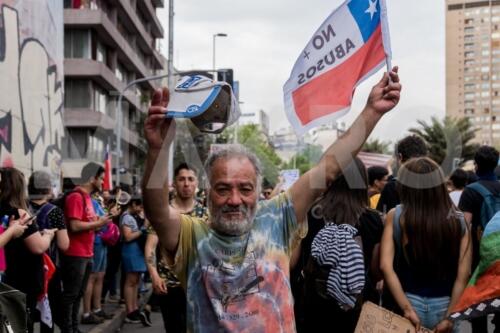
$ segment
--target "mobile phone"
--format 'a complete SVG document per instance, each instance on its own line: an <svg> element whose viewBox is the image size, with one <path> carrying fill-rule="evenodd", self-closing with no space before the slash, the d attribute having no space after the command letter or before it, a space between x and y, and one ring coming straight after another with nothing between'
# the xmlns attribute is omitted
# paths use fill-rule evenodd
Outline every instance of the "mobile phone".
<svg viewBox="0 0 500 333"><path fill-rule="evenodd" d="M37 217L37 215L33 215L29 217L26 221L26 223L30 222L36 219Z"/></svg>

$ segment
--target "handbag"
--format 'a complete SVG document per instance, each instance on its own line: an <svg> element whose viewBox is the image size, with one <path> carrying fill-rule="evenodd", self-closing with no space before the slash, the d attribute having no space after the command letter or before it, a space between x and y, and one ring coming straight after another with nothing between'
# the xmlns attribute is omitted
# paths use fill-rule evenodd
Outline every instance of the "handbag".
<svg viewBox="0 0 500 333"><path fill-rule="evenodd" d="M116 224L112 223L109 223L105 229L99 232L99 236L100 236L104 244L108 246L115 246L118 241L120 237L120 233L119 229Z"/></svg>

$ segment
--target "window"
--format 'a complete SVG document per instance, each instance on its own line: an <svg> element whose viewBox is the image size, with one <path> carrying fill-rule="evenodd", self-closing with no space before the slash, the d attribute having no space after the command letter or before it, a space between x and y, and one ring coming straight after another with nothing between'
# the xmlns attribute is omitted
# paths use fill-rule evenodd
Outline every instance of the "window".
<svg viewBox="0 0 500 333"><path fill-rule="evenodd" d="M96 60L102 63L106 64L107 60L107 53L106 46L102 43L99 41L97 41L96 54Z"/></svg>
<svg viewBox="0 0 500 333"><path fill-rule="evenodd" d="M464 94L465 100L473 100L475 95L474 93L466 93Z"/></svg>
<svg viewBox="0 0 500 333"><path fill-rule="evenodd" d="M472 34L474 31L474 27L465 27L464 29L464 33L467 34Z"/></svg>
<svg viewBox="0 0 500 333"><path fill-rule="evenodd" d="M64 37L64 54L65 58L78 58L91 59L91 37L90 30L76 30L66 29Z"/></svg>
<svg viewBox="0 0 500 333"><path fill-rule="evenodd" d="M87 153L86 155L88 159L99 161L103 160L104 156L104 141L100 138L93 136L95 135L90 135L88 138L88 148L86 152Z"/></svg>
<svg viewBox="0 0 500 333"><path fill-rule="evenodd" d="M98 112L100 112L106 114L107 100L108 100L107 95L104 90L98 87L96 87L94 93L94 110Z"/></svg>
<svg viewBox="0 0 500 333"><path fill-rule="evenodd" d="M66 79L65 82L65 86L64 103L65 107L72 108L91 108L91 98L90 93L89 82L85 80L74 80Z"/></svg>
<svg viewBox="0 0 500 333"><path fill-rule="evenodd" d="M469 58L474 57L475 54L474 51L468 51L464 53L465 58Z"/></svg>
<svg viewBox="0 0 500 333"><path fill-rule="evenodd" d="M465 43L464 45L464 49L467 50L475 49L474 48L474 43Z"/></svg>
<svg viewBox="0 0 500 333"><path fill-rule="evenodd" d="M121 65L120 62L116 68L115 73L115 74L117 78L121 81L125 83L127 83L127 72L123 65Z"/></svg>

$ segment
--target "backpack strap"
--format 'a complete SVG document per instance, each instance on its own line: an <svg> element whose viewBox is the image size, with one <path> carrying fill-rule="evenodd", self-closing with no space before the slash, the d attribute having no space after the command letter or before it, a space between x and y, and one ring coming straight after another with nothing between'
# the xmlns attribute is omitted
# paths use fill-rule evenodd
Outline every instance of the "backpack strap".
<svg viewBox="0 0 500 333"><path fill-rule="evenodd" d="M50 213L53 209L54 210L56 206L48 202L47 202L36 212L37 218L37 223L41 230L46 229L49 227L47 222L47 218Z"/></svg>
<svg viewBox="0 0 500 333"><path fill-rule="evenodd" d="M398 255L403 252L402 251L402 241L401 243L402 236L402 232L400 223L400 219L402 212L403 208L402 205L397 205L395 208L395 214L393 220L393 238L396 248L396 253L394 254Z"/></svg>
<svg viewBox="0 0 500 333"><path fill-rule="evenodd" d="M474 183L465 186L474 190L480 194L483 198L483 199L492 194L486 187L478 182L474 182Z"/></svg>

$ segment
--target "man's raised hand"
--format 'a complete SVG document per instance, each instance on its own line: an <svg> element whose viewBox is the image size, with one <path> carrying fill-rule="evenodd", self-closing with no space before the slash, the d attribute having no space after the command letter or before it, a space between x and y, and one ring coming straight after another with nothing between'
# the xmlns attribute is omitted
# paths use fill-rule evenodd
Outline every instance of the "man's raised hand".
<svg viewBox="0 0 500 333"><path fill-rule="evenodd" d="M144 125L144 133L150 149L161 149L164 144L168 147L173 140L175 133L175 122L173 119L165 117L166 110L169 100L169 92L167 88L158 89L154 92L151 105L148 111L148 115Z"/></svg>

